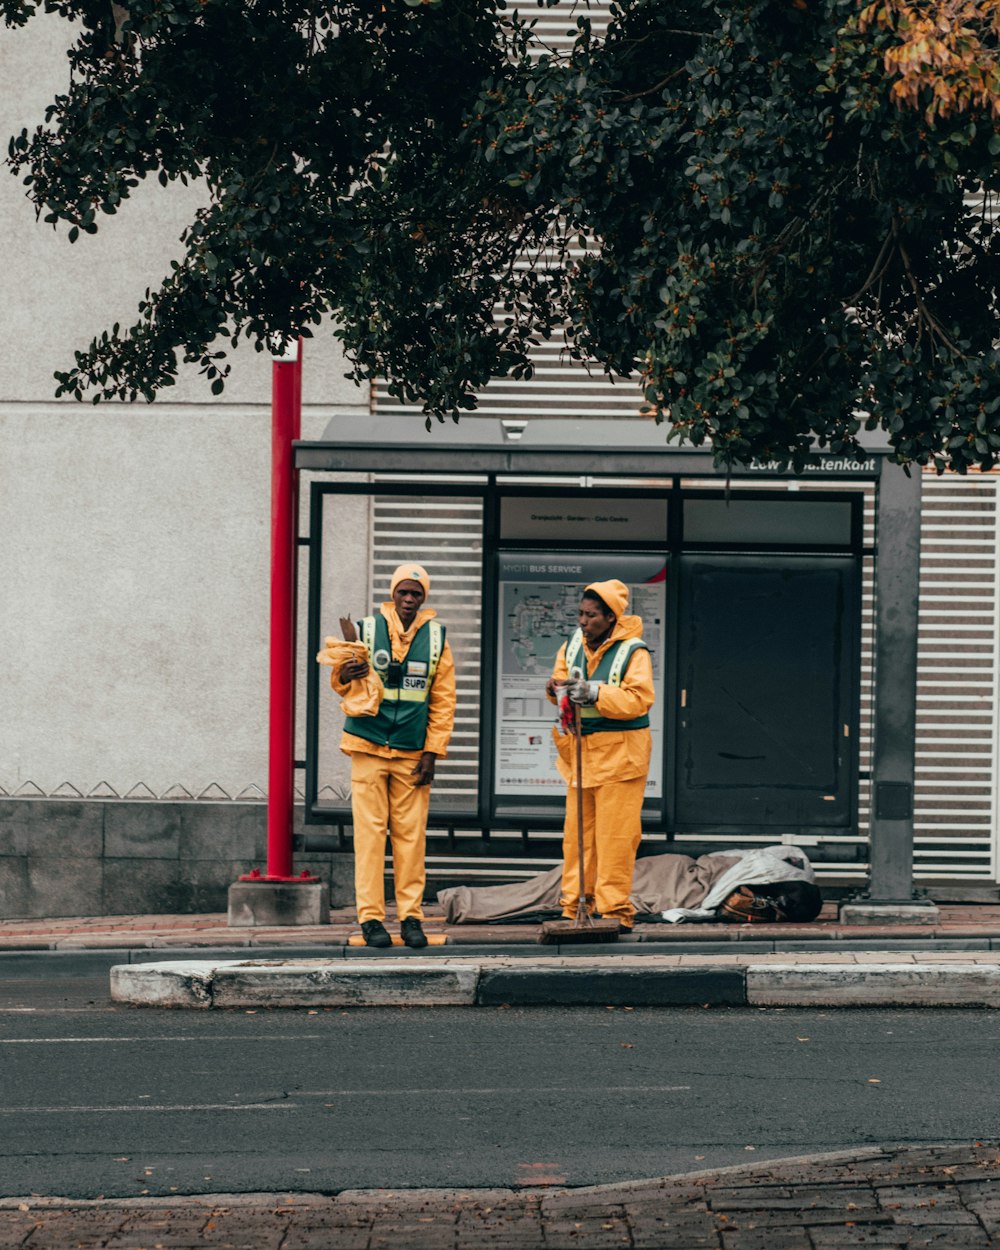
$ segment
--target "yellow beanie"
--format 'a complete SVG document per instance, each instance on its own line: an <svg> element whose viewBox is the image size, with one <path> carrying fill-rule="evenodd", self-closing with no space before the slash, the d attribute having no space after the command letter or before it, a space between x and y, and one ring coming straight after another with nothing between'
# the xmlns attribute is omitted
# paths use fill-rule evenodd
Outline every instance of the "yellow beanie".
<svg viewBox="0 0 1000 1250"><path fill-rule="evenodd" d="M619 580L613 579L608 581L591 583L585 587L585 594L592 591L599 596L616 617L621 617L627 608L629 597L628 588Z"/></svg>
<svg viewBox="0 0 1000 1250"><path fill-rule="evenodd" d="M422 587L426 599L430 589L430 578L427 572L421 565L413 563L401 565L393 572L390 583L390 597L400 582L407 580L418 582Z"/></svg>

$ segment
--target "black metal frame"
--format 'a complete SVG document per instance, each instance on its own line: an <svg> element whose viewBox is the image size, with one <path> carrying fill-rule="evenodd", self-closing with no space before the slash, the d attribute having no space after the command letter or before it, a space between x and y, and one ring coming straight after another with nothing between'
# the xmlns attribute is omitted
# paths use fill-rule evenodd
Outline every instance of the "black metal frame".
<svg viewBox="0 0 1000 1250"><path fill-rule="evenodd" d="M667 529L661 540L638 540L625 546L620 540L504 539L498 530L501 501L506 498L571 499L575 498L630 499L637 495L634 489L596 485L588 488L522 484L495 484L490 496L494 503L495 528L484 539L484 552L488 560L488 574L484 588L484 621L488 622L490 648L481 670L483 721L489 732L480 734L480 763L481 793L489 797L479 807L494 828L521 828L528 824L532 829L561 831L564 822L565 796L537 796L528 803L498 799L494 792L496 754L494 732L496 721L496 659L499 645L495 597L498 586L498 563L500 554L552 551L554 547L564 554L663 554L669 564L671 559L670 536L677 522L673 503L679 492L679 477L671 474L669 489L655 484L641 489L651 497L665 498L667 503ZM646 800L643 806L643 834L666 836L664 800ZM485 616L485 592L487 585L491 591L490 616ZM670 612L669 582L667 611Z"/></svg>
<svg viewBox="0 0 1000 1250"><path fill-rule="evenodd" d="M498 559L501 552L560 549L569 552L662 552L674 571L667 579L667 638L676 639L679 607L678 558L685 552L853 554L860 564L863 554L863 502L860 492L830 490L793 496L797 499L851 503L851 535L849 544L739 543L684 544L681 512L685 499L719 498L719 489L681 488L681 480L716 475L711 471L699 473L688 457L684 470L667 473L646 461L643 476L671 483L634 489L602 485L603 474L590 474L592 485L584 487L504 482L496 472L488 472L481 480L458 483L428 482L415 473L413 481L312 482L309 537L299 540L309 551L307 636L305 801L305 824L337 826L332 848L349 850L350 807L318 804L318 773L320 670L313 660L321 643L322 526L323 504L326 495L384 495L479 498L484 502L482 582L483 648L480 675L480 704L483 714L480 734L478 802L473 810L431 811L428 824L438 852L472 855L559 856L564 799L535 798L530 805L498 802L493 791L495 759L495 660L498 645L496 604ZM667 499L667 532L662 543L647 539L624 547L621 541L503 540L499 529L501 500L506 497L545 498L634 498L638 490ZM644 837L662 849L674 833L746 833L733 825L690 830L676 826L671 779L677 732L675 699L664 707L663 761L664 797L644 806ZM739 492L739 500L790 498L762 484ZM665 689L676 689L678 657L676 645L666 651ZM834 831L819 827L775 831L829 838ZM852 736L854 751L858 749L859 701L854 687ZM842 474L840 480L871 481L877 473ZM856 813L858 782L853 769L852 810ZM522 478L531 475L519 465L505 470ZM767 481L788 480L786 474L760 475ZM519 836L491 839L493 829ZM470 466L460 461L455 471L469 474ZM304 455L308 468L334 467L315 463ZM552 465L533 471L552 475ZM439 461L436 474L448 474ZM632 461L628 475L638 477ZM368 448L368 472L374 455Z"/></svg>
<svg viewBox="0 0 1000 1250"><path fill-rule="evenodd" d="M363 483L345 482L314 482L311 487L309 512L310 531L305 543L309 552L307 622L305 804L304 821L307 825L337 825L340 829L339 842L346 849L350 849L343 829L352 823L350 806L337 807L318 804L318 768L320 671L313 659L320 649L322 604L321 595L323 560L322 518L323 500L328 495L389 495L412 496L418 493L414 484L394 482ZM419 486L420 496L465 498L476 497L487 499L487 488L482 484L457 485L430 483ZM450 813L443 823L433 812L429 823L436 828L466 828L479 826L488 838L488 830L481 823L479 810ZM481 672L481 683L486 679Z"/></svg>

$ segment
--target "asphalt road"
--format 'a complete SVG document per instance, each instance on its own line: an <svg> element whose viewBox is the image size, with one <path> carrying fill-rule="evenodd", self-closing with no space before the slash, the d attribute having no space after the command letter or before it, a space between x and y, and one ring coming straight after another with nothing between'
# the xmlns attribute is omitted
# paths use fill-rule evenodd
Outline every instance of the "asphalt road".
<svg viewBox="0 0 1000 1250"><path fill-rule="evenodd" d="M106 980L63 977L43 981L24 977L0 982L0 1194L80 1197L392 1187L592 1184L873 1144L967 1142L996 1133L1000 1110L996 1067L1000 1014L986 1011L534 1008L385 1009L207 1012L114 1008L106 998Z"/></svg>

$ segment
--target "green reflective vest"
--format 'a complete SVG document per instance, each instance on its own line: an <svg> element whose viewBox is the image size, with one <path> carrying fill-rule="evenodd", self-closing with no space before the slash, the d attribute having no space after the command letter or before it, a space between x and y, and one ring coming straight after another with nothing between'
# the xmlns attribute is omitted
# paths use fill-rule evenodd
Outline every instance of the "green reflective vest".
<svg viewBox="0 0 1000 1250"><path fill-rule="evenodd" d="M575 667L581 670L585 679L619 687L633 655L637 650L649 650L643 640L635 638L624 640L606 650L592 675L587 674L582 631L578 628L567 643L566 652L566 666L571 675ZM649 714L626 720L609 718L601 715L595 706L581 706L581 729L584 736L595 732L630 730L649 727Z"/></svg>
<svg viewBox="0 0 1000 1250"><path fill-rule="evenodd" d="M345 718L345 731L372 742L400 750L423 750L428 723L428 700L445 642L445 628L436 620L427 621L418 629L406 654L398 665L393 663L388 624L381 614L359 620L361 642L365 644L372 668L383 684L384 692L379 711L375 716Z"/></svg>

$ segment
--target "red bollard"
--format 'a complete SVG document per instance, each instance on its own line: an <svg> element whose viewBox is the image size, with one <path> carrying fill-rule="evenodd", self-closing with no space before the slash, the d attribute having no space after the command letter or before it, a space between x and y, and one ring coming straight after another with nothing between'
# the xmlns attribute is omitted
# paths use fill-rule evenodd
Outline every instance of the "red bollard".
<svg viewBox="0 0 1000 1250"><path fill-rule="evenodd" d="M275 357L272 366L272 433L269 757L267 809L267 870L264 875L257 870L240 877L239 881L278 882L313 882L319 879L305 871L298 876L293 876L294 737L297 534L298 528L298 484L293 462L293 441L301 436L301 340L295 341L282 357Z"/></svg>

